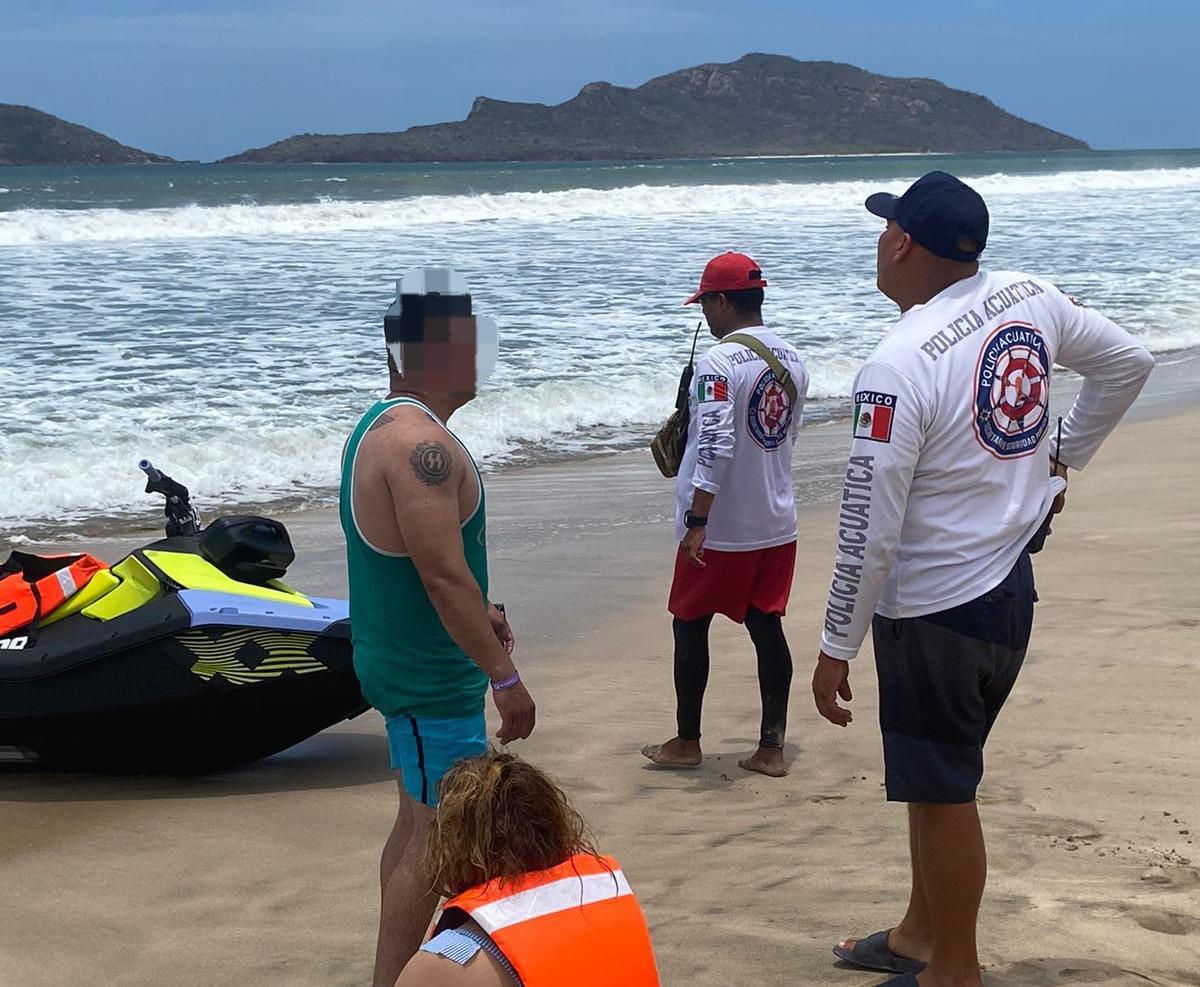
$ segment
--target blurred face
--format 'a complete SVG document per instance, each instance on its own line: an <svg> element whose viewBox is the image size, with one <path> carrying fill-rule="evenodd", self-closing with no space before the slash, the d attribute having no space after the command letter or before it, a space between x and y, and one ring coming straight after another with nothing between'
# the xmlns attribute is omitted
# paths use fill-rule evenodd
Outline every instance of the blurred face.
<svg viewBox="0 0 1200 987"><path fill-rule="evenodd" d="M423 321L419 341L409 340L402 345L402 372L406 384L416 390L428 393L452 395L469 400L475 396L477 389L477 328L475 316L426 316Z"/></svg>

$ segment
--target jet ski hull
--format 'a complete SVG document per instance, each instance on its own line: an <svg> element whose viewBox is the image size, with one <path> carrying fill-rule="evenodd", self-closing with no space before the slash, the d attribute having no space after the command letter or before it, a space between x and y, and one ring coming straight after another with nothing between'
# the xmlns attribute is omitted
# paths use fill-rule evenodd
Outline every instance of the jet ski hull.
<svg viewBox="0 0 1200 987"><path fill-rule="evenodd" d="M367 708L353 669L347 606L344 601L313 599L310 608L255 600L229 594L184 590L170 593L113 620L101 622L77 615L33 633L20 651L0 651L0 757L51 768L119 773L194 773L218 770L271 755Z"/></svg>

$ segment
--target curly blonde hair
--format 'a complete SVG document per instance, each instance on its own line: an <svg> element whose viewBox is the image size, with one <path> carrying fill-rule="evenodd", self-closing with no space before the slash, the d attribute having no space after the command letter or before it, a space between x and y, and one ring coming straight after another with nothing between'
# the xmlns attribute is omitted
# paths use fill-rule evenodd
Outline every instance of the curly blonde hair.
<svg viewBox="0 0 1200 987"><path fill-rule="evenodd" d="M428 834L425 863L434 890L449 897L499 878L500 882L559 865L579 852L598 856L581 815L574 809L564 792L542 771L510 754L490 751L482 756L458 761L440 781L437 814Z"/></svg>

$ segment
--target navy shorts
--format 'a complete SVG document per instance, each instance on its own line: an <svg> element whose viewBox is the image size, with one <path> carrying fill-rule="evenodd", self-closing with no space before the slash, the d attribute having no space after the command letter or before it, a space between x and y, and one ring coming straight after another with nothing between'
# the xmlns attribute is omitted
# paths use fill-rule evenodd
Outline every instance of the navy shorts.
<svg viewBox="0 0 1200 987"><path fill-rule="evenodd" d="M872 630L880 693L880 720L884 750L886 795L889 801L917 803L972 803L983 774L983 748L992 726L1015 683L1025 657L1031 631L1035 596L1032 566L1028 553L1024 553L1001 584L972 601L944 611L913 618L891 619L875 615Z"/></svg>

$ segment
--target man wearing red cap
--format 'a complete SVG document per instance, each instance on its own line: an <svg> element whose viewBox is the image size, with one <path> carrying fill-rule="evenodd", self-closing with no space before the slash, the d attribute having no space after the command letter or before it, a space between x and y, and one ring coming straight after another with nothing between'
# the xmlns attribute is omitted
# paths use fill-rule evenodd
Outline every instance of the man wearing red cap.
<svg viewBox="0 0 1200 987"><path fill-rule="evenodd" d="M677 735L665 744L643 747L643 754L656 764L669 767L695 767L701 764L700 729L701 707L709 669L708 630L718 612L746 626L756 649L763 712L758 750L738 765L776 778L786 773L783 752L792 664L781 621L789 597L795 560L797 529L791 471L792 449L800 423L809 376L796 349L763 325L761 310L765 282L758 264L745 254L726 252L707 263L699 288L684 304L699 303L712 334L719 342L698 360L690 398L688 439L677 480L677 536L680 542L668 607L674 618L674 677L677 701Z"/></svg>

